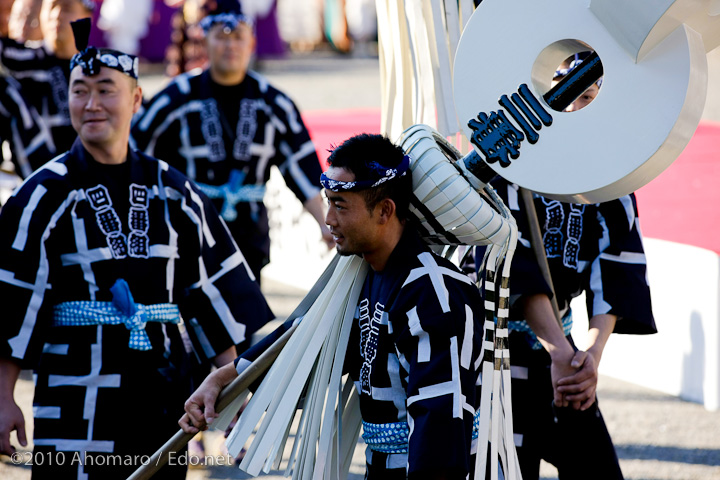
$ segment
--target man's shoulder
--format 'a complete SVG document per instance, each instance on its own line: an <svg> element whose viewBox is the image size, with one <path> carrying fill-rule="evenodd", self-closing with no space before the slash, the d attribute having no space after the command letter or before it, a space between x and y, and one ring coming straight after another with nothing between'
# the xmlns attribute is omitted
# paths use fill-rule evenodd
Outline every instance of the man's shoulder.
<svg viewBox="0 0 720 480"><path fill-rule="evenodd" d="M65 152L46 163L35 171L13 192L12 196L21 199L28 199L34 196L44 196L48 192L55 196L61 197L73 190L72 180L69 174L73 168L72 158L69 152Z"/></svg>
<svg viewBox="0 0 720 480"><path fill-rule="evenodd" d="M267 98L276 98L278 95L283 97L289 99L288 95L272 84L264 75L249 69L246 75L248 79L257 91L263 96Z"/></svg>
<svg viewBox="0 0 720 480"><path fill-rule="evenodd" d="M134 136L149 129L153 129L157 127L157 122L161 122L167 119L172 112L185 106L197 95L199 81L199 77L203 72L199 69L177 75L170 80L168 84L149 99L142 107L134 119L133 124L133 134Z"/></svg>
<svg viewBox="0 0 720 480"><path fill-rule="evenodd" d="M407 264L408 273L407 278L426 276L431 282L433 278L442 278L450 280L455 283L470 285L474 282L466 275L451 261L439 255L429 249L415 253L413 261Z"/></svg>
<svg viewBox="0 0 720 480"><path fill-rule="evenodd" d="M483 313L483 304L479 291L470 278L464 274L451 262L429 251L425 251L416 255L414 259L406 265L405 275L389 313L401 332L404 322L419 322L423 330L433 335L452 336L460 333L465 329L467 318L480 318Z"/></svg>
<svg viewBox="0 0 720 480"><path fill-rule="evenodd" d="M398 245L399 251L395 261L396 268L401 268L404 279L402 287L410 290L429 291L436 291L439 286L448 291L461 290L476 290L472 280L465 274L451 261L435 253L416 235L405 235Z"/></svg>
<svg viewBox="0 0 720 480"><path fill-rule="evenodd" d="M202 76L205 72L201 69L197 68L177 75L170 80L167 85L154 95L150 101L151 104L161 97L169 97L178 99L191 96L197 92Z"/></svg>

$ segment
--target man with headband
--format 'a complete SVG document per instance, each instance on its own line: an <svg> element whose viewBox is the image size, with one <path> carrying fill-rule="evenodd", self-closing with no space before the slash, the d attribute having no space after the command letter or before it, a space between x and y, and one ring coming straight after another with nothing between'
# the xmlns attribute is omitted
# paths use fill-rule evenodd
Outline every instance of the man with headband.
<svg viewBox="0 0 720 480"><path fill-rule="evenodd" d="M15 126L11 144L16 173L26 179L33 171L57 155L68 150L76 137L70 121L67 92L70 60L76 50L70 23L78 19L91 17L95 7L93 0L43 0L40 12L40 25L44 41L40 47L31 47L7 38L0 38L0 70L5 75L14 77L22 86L22 94L30 109L28 115L22 118L22 123ZM27 133L29 122L35 123L38 133Z"/></svg>
<svg viewBox="0 0 720 480"><path fill-rule="evenodd" d="M271 166L277 166L288 186L320 225L322 238L331 246L332 238L323 221L323 207L317 180L321 172L317 154L297 108L289 98L248 67L255 45L255 38L252 19L243 14L239 0L218 0L216 6L200 23L204 31L209 58L209 68L201 73L195 71L180 75L150 101L144 112L134 123L132 134L138 148L151 155L156 154L188 175L214 202L248 261L259 282L261 269L268 263L270 243L268 217L263 201Z"/></svg>
<svg viewBox="0 0 720 480"><path fill-rule="evenodd" d="M472 468L473 424L480 397L475 393L479 372L476 363L481 354L483 307L476 286L450 262L432 253L411 224L409 206L413 189L408 157L386 138L379 135L362 134L349 139L334 150L328 160L330 167L322 177L329 206L326 221L336 241L339 255L360 255L371 266L360 295L345 360L345 368L354 382L359 395L366 452L368 479L466 479ZM193 433L215 416L213 405L218 390L230 381L282 332L278 330L231 364L212 373L186 403L186 415L179 421L185 432Z"/></svg>
<svg viewBox="0 0 720 480"><path fill-rule="evenodd" d="M70 150L39 169L16 190L0 213L0 296L5 300L0 341L0 453L12 454L9 433L15 429L21 444L26 445L23 415L13 399L13 388L21 368L34 368L36 375L34 406L34 478L126 478L176 430L178 400L192 391L187 368L195 356L223 364L235 357L235 345L273 317L241 254L209 200L181 173L160 161L128 148L131 119L141 104L137 58L114 50L87 47L89 20L74 23L79 53L71 61L69 102L72 123L79 136ZM179 461L165 469L169 478L184 478L187 463Z"/></svg>
<svg viewBox="0 0 720 480"><path fill-rule="evenodd" d="M623 476L611 438L599 408L596 396L598 369L605 345L612 333L651 334L656 332L647 280L646 263L636 201L634 194L598 204L571 204L533 194L534 201L553 286L545 281L532 247L528 212L517 186L498 176L491 182L517 221L519 237L511 268L511 301L509 318L513 424L518 457L524 480L539 479L541 459L555 466L560 477L605 480L619 480ZM588 344L585 351L578 351L570 334L574 322L570 301L585 292L589 323ZM594 84L565 111L572 112L586 106L597 94L598 84ZM568 58L555 74L555 80L559 81L581 62L588 53ZM562 329L555 317L551 303L554 294L561 317ZM483 259L482 248L478 246L475 259Z"/></svg>

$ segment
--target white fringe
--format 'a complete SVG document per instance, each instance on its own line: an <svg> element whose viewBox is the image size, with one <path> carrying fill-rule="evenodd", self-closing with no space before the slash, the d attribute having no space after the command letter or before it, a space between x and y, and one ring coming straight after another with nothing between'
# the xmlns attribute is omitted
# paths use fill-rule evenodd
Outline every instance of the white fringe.
<svg viewBox="0 0 720 480"><path fill-rule="evenodd" d="M360 292L368 267L361 258L354 256L341 258L329 282L305 316L252 397L226 442L229 453L236 457L258 427L255 437L248 447L240 468L252 475L257 475L279 464L301 396L310 378L302 407L302 415L288 469L293 472L293 478L342 478L330 470L336 464L335 472L340 472L339 466L349 465L346 457L347 445L343 448L334 432L342 430L342 419L354 420L357 424L346 427L351 431L359 432L359 415L345 410L348 405L355 410L357 404L347 395L341 395L341 373L350 330Z"/></svg>

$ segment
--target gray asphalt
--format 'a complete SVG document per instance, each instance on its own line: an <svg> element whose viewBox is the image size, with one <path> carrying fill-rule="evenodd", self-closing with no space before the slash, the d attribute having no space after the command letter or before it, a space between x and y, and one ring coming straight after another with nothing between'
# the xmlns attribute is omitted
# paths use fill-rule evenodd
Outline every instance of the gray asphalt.
<svg viewBox="0 0 720 480"><path fill-rule="evenodd" d="M634 480L693 480L720 479L720 412L709 412L700 405L683 401L678 398L607 377L601 377L598 391L603 413L615 443L625 477ZM327 50L310 54L294 55L287 59L261 62L255 66L274 84L288 93L302 110L319 110L370 107L379 107L380 102L378 61L372 54L341 56ZM273 309L279 317L289 314L304 295L304 291L269 280L264 280L263 289ZM709 86L708 101L704 116L705 120L720 121L720 53L718 49L709 55ZM192 480L250 478L238 469L226 466L206 466L191 469L188 478ZM30 466L13 464L8 457L0 457L0 480L25 480L30 478ZM16 397L23 408L27 419L31 419L32 386L30 373L24 371L16 389ZM141 83L147 93L155 92L166 80L157 74L158 68L150 68ZM207 455L222 459L222 437L209 434L205 440ZM353 480L362 478L362 452L358 447L351 472ZM543 479L555 479L557 474L552 466L544 464L541 471ZM276 471L265 478L281 478ZM22 449L24 459L28 450Z"/></svg>

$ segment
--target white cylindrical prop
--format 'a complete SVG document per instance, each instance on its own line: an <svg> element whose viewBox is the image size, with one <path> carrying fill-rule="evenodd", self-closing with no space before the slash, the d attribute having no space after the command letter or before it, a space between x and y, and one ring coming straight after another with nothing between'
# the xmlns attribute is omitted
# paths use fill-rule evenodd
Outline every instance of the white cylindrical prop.
<svg viewBox="0 0 720 480"><path fill-rule="evenodd" d="M411 204L411 211L418 221L418 226L422 238L429 244L460 245L478 245L503 244L510 236L510 231L514 221L510 213L491 187L483 185L471 186L468 171L463 172L460 152L445 139L439 132L426 125L414 125L406 130L397 142L411 158L410 168L412 173L414 198Z"/></svg>

